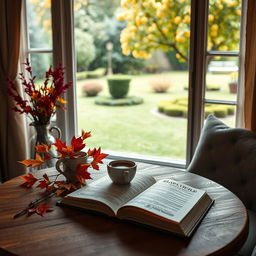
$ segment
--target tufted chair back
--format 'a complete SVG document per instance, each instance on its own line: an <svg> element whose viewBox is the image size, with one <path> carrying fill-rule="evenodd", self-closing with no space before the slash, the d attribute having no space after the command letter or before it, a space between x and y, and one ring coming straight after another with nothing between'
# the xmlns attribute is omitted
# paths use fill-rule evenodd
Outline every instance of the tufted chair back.
<svg viewBox="0 0 256 256"><path fill-rule="evenodd" d="M222 122L212 115L209 115L207 119L201 134L195 153L191 162L187 169L189 171L208 178L224 186L238 196L247 208L256 212L256 135L249 130L237 128L230 128Z"/></svg>

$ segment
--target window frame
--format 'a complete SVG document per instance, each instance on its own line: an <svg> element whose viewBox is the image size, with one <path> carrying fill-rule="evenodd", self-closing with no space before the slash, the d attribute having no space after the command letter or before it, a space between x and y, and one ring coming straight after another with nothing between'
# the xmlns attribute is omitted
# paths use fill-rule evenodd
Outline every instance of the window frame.
<svg viewBox="0 0 256 256"><path fill-rule="evenodd" d="M184 169L190 162L192 158L199 139L204 120L204 104L208 102L215 104L228 104L237 106L236 123L236 127L243 127L243 75L243 51L245 43L244 37L245 19L245 12L248 0L242 0L242 4L240 52L215 52L207 51L208 14L209 0L191 0L191 28L189 62L189 83L187 133L187 142L186 161L181 161L173 159L139 155L129 153L123 154L119 152L108 151L110 159L125 158L137 161L141 161L149 163L158 164ZM73 85L65 94L65 98L68 102L66 111L58 111L56 120L57 124L63 132L63 139L69 141L73 135L77 136L77 113L75 67L74 37L73 18L74 13L73 7L74 0L51 0L52 34L52 49L29 49L28 45L29 39L26 29L24 29L25 36L23 41L25 56L27 56L31 53L53 53L53 65L55 66L61 63L66 67L65 77L66 81L71 81ZM205 98L205 85L207 68L206 65L206 60L208 56L235 56L239 57L239 86L236 102L232 101L210 100ZM25 25L27 24L26 15L26 8L24 8ZM26 6L26 0L23 0L24 6Z"/></svg>

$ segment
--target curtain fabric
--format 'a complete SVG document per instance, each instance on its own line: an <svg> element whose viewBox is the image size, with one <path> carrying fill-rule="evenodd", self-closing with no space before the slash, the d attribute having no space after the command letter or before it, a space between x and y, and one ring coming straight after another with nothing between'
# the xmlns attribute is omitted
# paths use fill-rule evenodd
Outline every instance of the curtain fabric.
<svg viewBox="0 0 256 256"><path fill-rule="evenodd" d="M247 12L246 31L246 35L245 58L245 91L244 110L244 114L245 128L249 129L256 133L256 0L248 0Z"/></svg>
<svg viewBox="0 0 256 256"><path fill-rule="evenodd" d="M7 95L7 87L6 76L13 80L16 79L18 67L20 43L21 10L22 0L0 0L0 33L1 37L0 44L0 181L4 181L14 177L25 173L25 168L18 161L26 159L26 147L25 120L23 116L11 110L13 103L12 99Z"/></svg>

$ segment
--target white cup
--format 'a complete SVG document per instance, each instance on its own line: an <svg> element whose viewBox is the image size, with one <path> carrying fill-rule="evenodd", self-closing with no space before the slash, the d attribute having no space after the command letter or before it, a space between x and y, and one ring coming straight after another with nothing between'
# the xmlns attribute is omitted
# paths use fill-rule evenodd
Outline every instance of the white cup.
<svg viewBox="0 0 256 256"><path fill-rule="evenodd" d="M108 174L111 179L113 182L113 183L122 185L129 184L132 180L134 177L136 173L137 166L135 162L126 160L114 160L116 161L111 161L107 166Z"/></svg>

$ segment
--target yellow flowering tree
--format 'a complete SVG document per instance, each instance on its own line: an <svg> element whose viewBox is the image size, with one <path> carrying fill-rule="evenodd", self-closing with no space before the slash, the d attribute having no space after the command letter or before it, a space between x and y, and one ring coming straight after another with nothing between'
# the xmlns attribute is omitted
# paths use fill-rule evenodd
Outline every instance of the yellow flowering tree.
<svg viewBox="0 0 256 256"><path fill-rule="evenodd" d="M146 59L151 57L151 52L159 48L165 51L172 50L176 51L176 56L180 61L188 61L188 55L190 32L190 0L121 0L121 5L122 9L117 18L120 21L126 21L127 25L122 31L120 39L122 47L123 54L128 55L132 54L136 58L142 58ZM239 23L241 12L240 0L212 0L210 3L210 13L208 17L209 24L208 43L208 50L220 50L224 51L233 50L238 47L239 37Z"/></svg>

